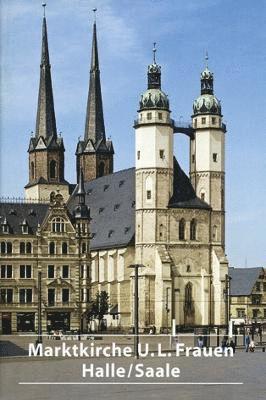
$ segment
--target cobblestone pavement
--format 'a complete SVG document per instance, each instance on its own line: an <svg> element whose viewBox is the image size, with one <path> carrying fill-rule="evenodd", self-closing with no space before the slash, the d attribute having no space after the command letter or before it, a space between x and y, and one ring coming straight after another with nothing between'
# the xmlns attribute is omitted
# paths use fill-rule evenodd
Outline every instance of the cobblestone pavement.
<svg viewBox="0 0 266 400"><path fill-rule="evenodd" d="M209 400L229 399L234 400L265 400L266 386L265 374L266 356L260 349L253 353L246 353L242 350L238 350L233 358L198 358L181 356L177 358L173 355L168 358L149 357L138 360L122 358L74 359L48 359L42 358L30 359L25 357L17 358L2 359L1 368L0 400L45 400L56 399L61 400L84 399L146 400L154 399ZM92 361L95 366L104 366L106 362L115 363L117 367L124 367L128 370L132 362L134 367L136 363L141 363L146 367L159 367L169 363L170 367L176 367L180 368L181 373L179 378L163 379L157 378L153 382L186 382L188 385L171 385L167 384L153 385L130 385L126 383L117 385L46 385L19 385L19 382L92 382L91 377L82 378L82 364L89 366ZM190 385L194 382L243 382L243 385ZM151 382L150 380L137 379L133 376L125 382ZM113 378L111 382L123 381L123 379ZM104 378L97 381L107 383L108 379Z"/></svg>

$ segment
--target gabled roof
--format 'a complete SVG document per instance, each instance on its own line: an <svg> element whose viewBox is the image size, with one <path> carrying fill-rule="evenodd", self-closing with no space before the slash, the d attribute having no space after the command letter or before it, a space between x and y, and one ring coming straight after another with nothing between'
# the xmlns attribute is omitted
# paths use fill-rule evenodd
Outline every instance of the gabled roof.
<svg viewBox="0 0 266 400"><path fill-rule="evenodd" d="M229 276L231 277L230 286L230 292L232 296L247 296L251 294L256 281L259 277L264 268L259 267L255 268L236 268L230 267L229 270Z"/></svg>
<svg viewBox="0 0 266 400"><path fill-rule="evenodd" d="M169 208L182 208L211 209L211 207L205 202L201 200L197 197L193 187L188 177L182 169L174 156L174 188L173 195L169 202Z"/></svg>

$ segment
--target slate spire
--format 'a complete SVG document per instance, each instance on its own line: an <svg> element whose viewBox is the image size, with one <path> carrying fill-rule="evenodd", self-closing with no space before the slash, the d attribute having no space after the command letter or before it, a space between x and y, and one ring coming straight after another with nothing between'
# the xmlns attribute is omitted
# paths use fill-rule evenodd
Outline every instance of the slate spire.
<svg viewBox="0 0 266 400"><path fill-rule="evenodd" d="M100 75L98 53L96 22L94 22L93 27L92 51L91 56L90 79L86 115L84 141L91 139L94 144L102 140L106 141L105 132L102 99L101 88Z"/></svg>
<svg viewBox="0 0 266 400"><path fill-rule="evenodd" d="M47 30L46 18L44 14L42 28L42 48L41 53L40 76L39 90L38 101L37 116L36 121L36 129L35 134L36 138L43 136L46 140L52 137L56 138L57 136L56 123L54 107L52 84L51 75L51 69L49 57Z"/></svg>

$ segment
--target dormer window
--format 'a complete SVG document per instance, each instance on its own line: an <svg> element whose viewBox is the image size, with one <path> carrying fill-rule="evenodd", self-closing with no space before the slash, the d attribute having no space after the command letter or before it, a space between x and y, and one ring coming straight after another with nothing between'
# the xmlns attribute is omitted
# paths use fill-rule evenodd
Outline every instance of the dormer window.
<svg viewBox="0 0 266 400"><path fill-rule="evenodd" d="M114 209L114 211L117 211L119 209L120 205L121 204L115 204Z"/></svg>
<svg viewBox="0 0 266 400"><path fill-rule="evenodd" d="M99 214L103 212L104 211L104 207L100 207L99 210Z"/></svg>
<svg viewBox="0 0 266 400"><path fill-rule="evenodd" d="M104 191L106 191L109 187L108 183L107 185L104 185Z"/></svg>
<svg viewBox="0 0 266 400"><path fill-rule="evenodd" d="M2 232L5 233L9 233L9 228L8 224L3 224L2 227Z"/></svg>
<svg viewBox="0 0 266 400"><path fill-rule="evenodd" d="M125 181L123 180L122 179L119 183L119 187L123 186L123 185Z"/></svg>
<svg viewBox="0 0 266 400"><path fill-rule="evenodd" d="M108 234L109 239L113 234L115 232L112 230L110 230Z"/></svg>
<svg viewBox="0 0 266 400"><path fill-rule="evenodd" d="M29 232L28 231L28 227L27 223L21 225L22 230L22 234L28 234Z"/></svg>

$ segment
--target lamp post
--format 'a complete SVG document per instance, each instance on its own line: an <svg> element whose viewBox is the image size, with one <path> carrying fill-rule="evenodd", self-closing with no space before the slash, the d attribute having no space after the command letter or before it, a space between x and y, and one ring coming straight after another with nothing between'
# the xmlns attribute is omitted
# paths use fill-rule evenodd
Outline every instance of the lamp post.
<svg viewBox="0 0 266 400"><path fill-rule="evenodd" d="M166 307L165 305L167 316L167 335L169 332L169 311L170 313L169 304L169 293L170 289L168 286L166 289Z"/></svg>
<svg viewBox="0 0 266 400"><path fill-rule="evenodd" d="M130 268L134 268L135 272L134 293L134 353L136 358L138 359L139 357L138 346L139 348L139 307L138 288L138 269L144 267L144 265L140 264L133 264L128 267Z"/></svg>
<svg viewBox="0 0 266 400"><path fill-rule="evenodd" d="M225 292L226 310L226 320L227 330L227 334L229 333L229 329L230 315L230 282L231 278L227 273L225 276Z"/></svg>

